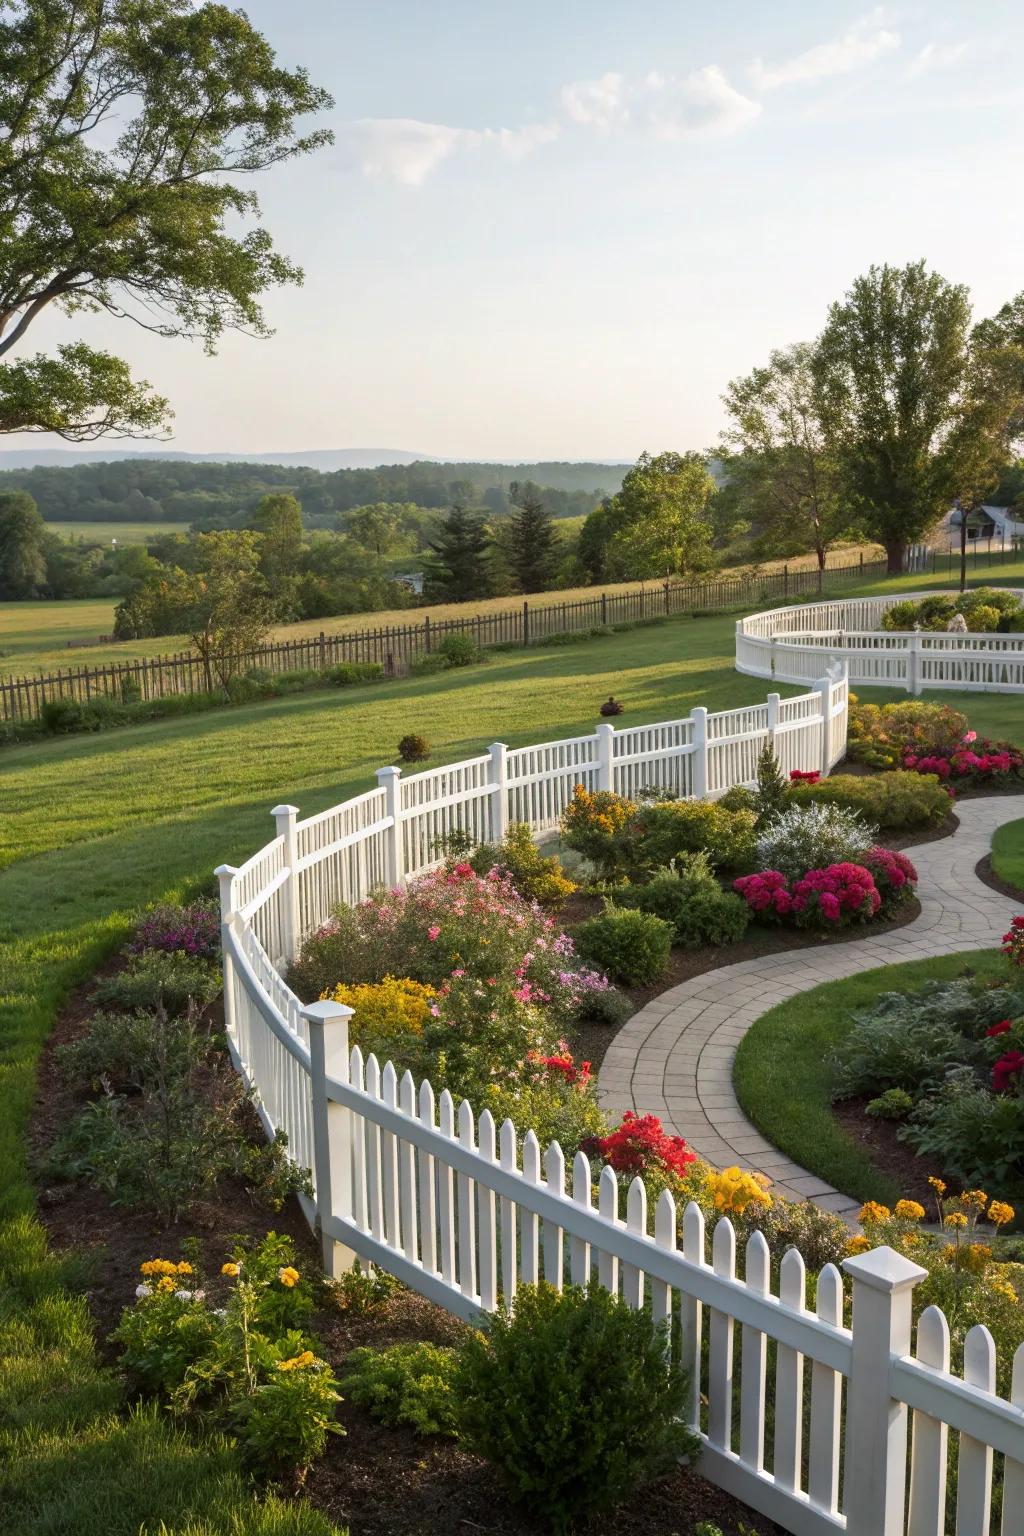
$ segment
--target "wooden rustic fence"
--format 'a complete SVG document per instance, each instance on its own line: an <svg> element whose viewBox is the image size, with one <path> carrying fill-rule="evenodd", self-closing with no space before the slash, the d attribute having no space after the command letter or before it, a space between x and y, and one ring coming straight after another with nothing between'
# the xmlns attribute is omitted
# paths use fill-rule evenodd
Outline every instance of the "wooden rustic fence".
<svg viewBox="0 0 1024 1536"><path fill-rule="evenodd" d="M470 635L480 648L535 644L556 635L710 609L729 608L751 601L763 603L822 591L822 576L817 570L791 571L786 568L778 572L692 583L647 584L625 592L595 593L594 597L558 603L520 602L505 609L438 621L429 616L406 624L371 627L347 633L322 633L304 638L270 643L230 658L230 671L259 668L276 675L304 669L322 670L340 663L377 663L390 673L404 671L412 660L429 653L449 634ZM168 696L208 691L209 681L200 657L194 651L70 668L0 681L0 721L37 719L47 701L63 698L85 703L96 698L151 701ZM884 563L860 560L828 569L824 577L830 587L884 574Z"/></svg>

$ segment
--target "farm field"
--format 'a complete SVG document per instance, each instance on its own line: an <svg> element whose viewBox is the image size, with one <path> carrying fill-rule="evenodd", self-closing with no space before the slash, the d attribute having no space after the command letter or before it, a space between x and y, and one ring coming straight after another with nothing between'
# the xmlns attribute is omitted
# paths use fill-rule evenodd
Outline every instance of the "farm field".
<svg viewBox="0 0 1024 1536"><path fill-rule="evenodd" d="M119 544L142 543L163 533L188 533L189 522L162 521L133 523L129 522L47 521L47 530L73 541L109 543L115 538Z"/></svg>
<svg viewBox="0 0 1024 1536"><path fill-rule="evenodd" d="M112 633L115 599L84 599L56 602L0 603L0 678L30 674L77 666L94 666L151 657L189 649L185 636L166 636L150 640L101 643L98 637ZM359 613L278 626L271 633L281 641L308 638L320 633L343 634L370 628L422 622L427 614L434 621L507 610L523 600L513 595L466 604L443 604L370 613ZM593 598L637 589L639 583L634 581L597 587L580 587L531 595L527 598L533 608ZM803 556L788 562L791 570L814 568L813 557ZM836 552L836 563L851 561L860 553L860 546ZM723 579L743 574L753 567L734 567L721 572ZM1024 560L1015 567L1007 567L1006 574L1014 572L1024 580ZM781 568L783 562L774 561L757 568L766 572ZM876 546L864 546L865 560L876 557Z"/></svg>

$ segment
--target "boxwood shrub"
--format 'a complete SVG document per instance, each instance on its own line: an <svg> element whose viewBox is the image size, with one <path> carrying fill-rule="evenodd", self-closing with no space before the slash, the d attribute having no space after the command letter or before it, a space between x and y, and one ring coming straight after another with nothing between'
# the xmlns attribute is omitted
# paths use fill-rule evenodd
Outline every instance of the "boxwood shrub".
<svg viewBox="0 0 1024 1536"><path fill-rule="evenodd" d="M616 981L626 985L643 986L656 981L667 969L673 934L672 924L650 913L609 905L606 911L581 925L575 935L577 950L584 960Z"/></svg>

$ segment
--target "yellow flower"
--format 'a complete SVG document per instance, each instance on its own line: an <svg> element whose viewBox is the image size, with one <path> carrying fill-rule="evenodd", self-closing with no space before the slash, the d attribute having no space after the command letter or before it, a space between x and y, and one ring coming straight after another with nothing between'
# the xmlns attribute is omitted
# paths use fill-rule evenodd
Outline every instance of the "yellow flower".
<svg viewBox="0 0 1024 1536"><path fill-rule="evenodd" d="M709 1191L716 1209L731 1215L742 1215L748 1206L753 1203L770 1207L772 1202L760 1178L736 1166L732 1166L710 1176Z"/></svg>
<svg viewBox="0 0 1024 1536"><path fill-rule="evenodd" d="M998 1227L1013 1221L1015 1216L1015 1208L1005 1202L993 1201L989 1207L987 1214L988 1220Z"/></svg>
<svg viewBox="0 0 1024 1536"><path fill-rule="evenodd" d="M861 1223L874 1222L879 1222L889 1219L892 1213L887 1206L875 1201L868 1201L862 1206L858 1215L858 1219Z"/></svg>
<svg viewBox="0 0 1024 1536"><path fill-rule="evenodd" d="M1016 1291L1012 1285L1003 1280L995 1280L990 1282L990 1288L993 1293L1015 1303L1018 1301L1018 1296Z"/></svg>
<svg viewBox="0 0 1024 1536"><path fill-rule="evenodd" d="M314 1363L315 1357L312 1351L306 1350L297 1356L290 1359L278 1362L277 1370L286 1371L306 1368Z"/></svg>
<svg viewBox="0 0 1024 1536"><path fill-rule="evenodd" d="M186 1261L181 1261L176 1265L176 1270L179 1275L190 1275L194 1273L193 1265Z"/></svg>
<svg viewBox="0 0 1024 1536"><path fill-rule="evenodd" d="M934 1176L929 1176L927 1180L929 1184L936 1192L940 1196L946 1192L947 1186L944 1181Z"/></svg>
<svg viewBox="0 0 1024 1536"><path fill-rule="evenodd" d="M870 1239L866 1235L860 1234L849 1239L846 1246L846 1255L853 1256L869 1251L872 1246Z"/></svg>
<svg viewBox="0 0 1024 1536"><path fill-rule="evenodd" d="M966 1215L961 1212L952 1212L944 1218L944 1225L948 1228L959 1230L965 1229L968 1223Z"/></svg>
<svg viewBox="0 0 1024 1536"><path fill-rule="evenodd" d="M983 1210L988 1202L988 1196L984 1191L978 1190L972 1190L964 1193L961 1198L964 1204L975 1207L980 1211Z"/></svg>
<svg viewBox="0 0 1024 1536"><path fill-rule="evenodd" d="M227 1262L222 1265L221 1270L221 1274L226 1276L235 1277L240 1273L240 1264L232 1262Z"/></svg>
<svg viewBox="0 0 1024 1536"><path fill-rule="evenodd" d="M164 1292L173 1292L176 1288L176 1282L172 1275L163 1275L157 1283L156 1290Z"/></svg>
<svg viewBox="0 0 1024 1536"><path fill-rule="evenodd" d="M300 1278L298 1271L289 1265L278 1269L278 1278L281 1283L289 1288L293 1288Z"/></svg>
<svg viewBox="0 0 1024 1536"><path fill-rule="evenodd" d="M145 1275L173 1275L178 1272L178 1266L172 1262L161 1258L157 1258L140 1264L140 1272Z"/></svg>
<svg viewBox="0 0 1024 1536"><path fill-rule="evenodd" d="M916 1201L904 1199L897 1202L895 1206L895 1215L901 1219L911 1221L921 1221L925 1215L924 1208Z"/></svg>

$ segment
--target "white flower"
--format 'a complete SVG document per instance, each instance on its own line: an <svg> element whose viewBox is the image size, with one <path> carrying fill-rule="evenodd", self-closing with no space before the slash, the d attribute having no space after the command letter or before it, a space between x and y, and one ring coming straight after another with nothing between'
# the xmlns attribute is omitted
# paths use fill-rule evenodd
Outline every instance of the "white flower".
<svg viewBox="0 0 1024 1536"><path fill-rule="evenodd" d="M179 1289L174 1292L176 1298L185 1301L189 1301L193 1300L195 1294L191 1290L183 1289Z"/></svg>
<svg viewBox="0 0 1024 1536"><path fill-rule="evenodd" d="M151 1293L149 1285L141 1284L136 1287L135 1292L136 1297L140 1299L144 1297L148 1297Z"/></svg>

